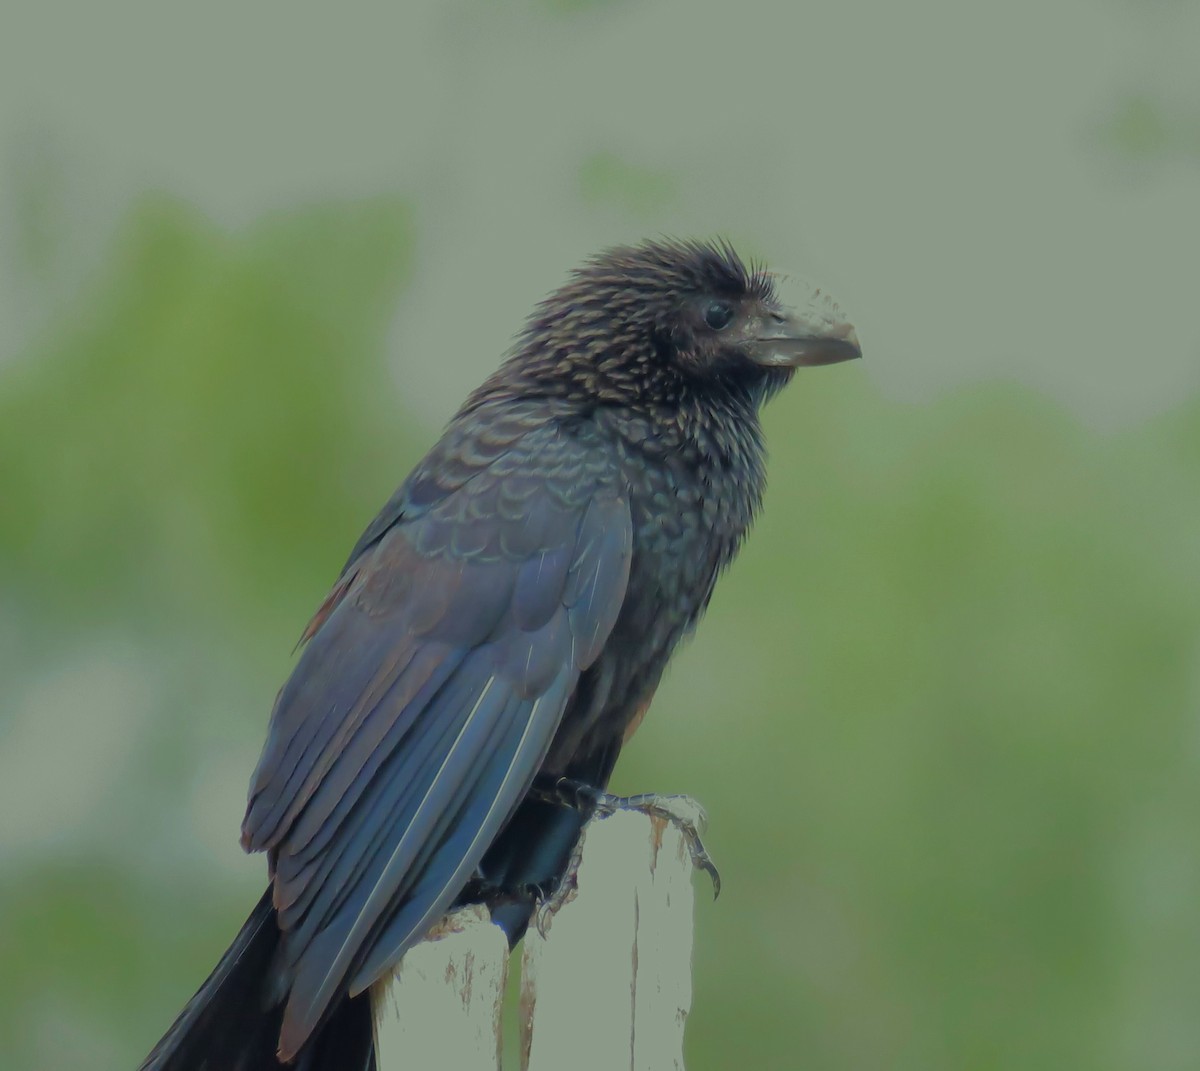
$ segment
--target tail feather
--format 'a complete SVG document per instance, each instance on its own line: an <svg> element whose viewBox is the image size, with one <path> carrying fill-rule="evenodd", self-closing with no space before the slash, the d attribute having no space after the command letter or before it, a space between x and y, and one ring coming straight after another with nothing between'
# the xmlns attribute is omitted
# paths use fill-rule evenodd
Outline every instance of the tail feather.
<svg viewBox="0 0 1200 1071"><path fill-rule="evenodd" d="M293 1071L376 1071L373 1019L369 993L340 1002L291 1065L282 1065L276 1057L283 1007L268 1004L268 986L280 938L269 887L220 961L143 1063L138 1071L277 1071L288 1066Z"/></svg>

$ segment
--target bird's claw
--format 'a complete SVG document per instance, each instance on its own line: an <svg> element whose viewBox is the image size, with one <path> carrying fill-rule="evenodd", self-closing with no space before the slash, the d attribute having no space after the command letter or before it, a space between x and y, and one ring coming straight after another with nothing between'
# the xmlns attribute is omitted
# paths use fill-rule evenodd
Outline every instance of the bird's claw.
<svg viewBox="0 0 1200 1071"><path fill-rule="evenodd" d="M578 871L582 861L582 836L574 848L563 873L551 894L538 896L533 918L533 923L540 937L547 938L550 921L565 904L573 899L578 887Z"/></svg>
<svg viewBox="0 0 1200 1071"><path fill-rule="evenodd" d="M550 786L538 790L539 798L600 817L606 817L621 811L632 811L665 820L679 830L687 845L694 867L707 873L712 881L715 899L719 896L721 885L720 874L711 856L703 844L702 835L708 824L707 813L695 799L686 795L665 795L646 793L623 797L608 793L578 781L563 777L558 779ZM568 873L572 887L578 863L574 858ZM565 877L560 889L569 884ZM557 889L552 899L558 900L559 893Z"/></svg>
<svg viewBox="0 0 1200 1071"><path fill-rule="evenodd" d="M626 797L612 796L606 793L598 801L595 814L606 816L621 811L633 811L667 821L679 831L685 840L694 867L708 874L713 884L714 901L721 891L720 874L702 839L702 834L707 828L708 820L706 811L694 798L686 795L662 795L649 793Z"/></svg>

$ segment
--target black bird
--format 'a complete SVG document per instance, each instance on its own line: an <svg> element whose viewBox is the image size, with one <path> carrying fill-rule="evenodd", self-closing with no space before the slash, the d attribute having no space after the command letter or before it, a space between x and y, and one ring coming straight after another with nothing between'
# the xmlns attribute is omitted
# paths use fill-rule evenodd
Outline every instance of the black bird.
<svg viewBox="0 0 1200 1071"><path fill-rule="evenodd" d="M548 800L559 781L604 789L619 751L644 714L675 645L693 628L760 506L765 459L758 409L802 367L859 357L855 333L827 300L796 316L779 305L770 274L744 265L729 245L663 241L609 250L591 259L535 310L507 361L466 400L439 440L368 527L303 635L303 653L276 700L242 829L243 847L267 853L271 885L219 964L142 1066L175 1071L267 1071L285 1063L305 1071L375 1068L370 988L457 902L486 902L514 943L528 925L538 894L561 880L588 811Z"/></svg>

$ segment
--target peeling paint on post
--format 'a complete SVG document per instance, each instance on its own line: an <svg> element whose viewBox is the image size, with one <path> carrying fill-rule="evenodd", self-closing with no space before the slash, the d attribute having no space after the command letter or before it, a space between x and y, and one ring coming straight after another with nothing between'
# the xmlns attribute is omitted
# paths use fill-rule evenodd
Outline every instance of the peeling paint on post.
<svg viewBox="0 0 1200 1071"><path fill-rule="evenodd" d="M442 1067L462 1071L498 1071L500 1064L500 1015L506 985L509 950L503 932L491 922L484 907L469 907L450 916L423 942L407 952L390 983L381 983L375 995L379 1071L418 1067Z"/></svg>
<svg viewBox="0 0 1200 1071"><path fill-rule="evenodd" d="M691 973L694 899L691 857L684 838L673 825L635 813L624 812L589 823L576 894L548 924L545 939L533 929L527 934L522 962L521 1039L524 1071L618 1071L683 1071L683 1034L692 999Z"/></svg>
<svg viewBox="0 0 1200 1071"><path fill-rule="evenodd" d="M526 936L522 962L520 1017L522 1071L683 1071L683 1037L692 997L693 865L685 839L673 824L637 813L623 812L588 823L576 890L547 924L544 938L533 925ZM378 1071L409 1071L414 1067L450 1068L454 1071L500 1071L501 1011L508 965L507 941L482 908L468 908L451 916L405 957L388 992L376 998L379 1046Z"/></svg>

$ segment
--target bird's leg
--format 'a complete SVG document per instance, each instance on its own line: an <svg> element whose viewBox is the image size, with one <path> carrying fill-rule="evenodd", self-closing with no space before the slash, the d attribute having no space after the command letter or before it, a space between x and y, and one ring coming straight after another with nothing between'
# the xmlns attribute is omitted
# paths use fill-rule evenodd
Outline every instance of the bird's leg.
<svg viewBox="0 0 1200 1071"><path fill-rule="evenodd" d="M632 811L663 819L676 827L685 838L694 866L708 874L712 880L715 900L721 889L720 875L701 838L701 834L707 825L707 816L702 806L690 796L646 793L624 797L611 794L590 785L570 778L560 777L552 781L536 782L531 793L538 800L572 808L592 817L607 817L619 811ZM572 865L554 898L558 900L560 891L569 881L573 887L578 862L573 855Z"/></svg>
<svg viewBox="0 0 1200 1071"><path fill-rule="evenodd" d="M572 898L578 888L578 873L582 860L584 837L580 836L576 841L563 872L551 895L539 897L533 919L535 927L542 938L546 938L549 920Z"/></svg>

